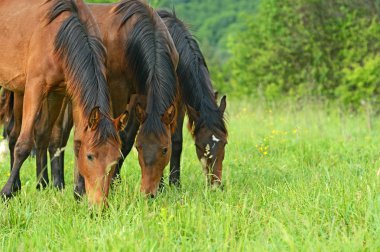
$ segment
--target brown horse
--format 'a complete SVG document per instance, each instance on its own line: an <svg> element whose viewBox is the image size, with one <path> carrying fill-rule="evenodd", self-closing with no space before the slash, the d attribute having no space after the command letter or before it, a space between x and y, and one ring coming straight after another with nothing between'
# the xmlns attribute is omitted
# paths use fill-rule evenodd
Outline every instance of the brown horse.
<svg viewBox="0 0 380 252"><path fill-rule="evenodd" d="M110 5L89 5L97 21L101 31L103 40L108 50L108 63L107 74L109 79L112 101L116 114L118 108L125 108L129 100L131 94L135 93L146 96L146 108L137 104L135 123L126 128L128 134L123 137L133 134L139 129L136 140L138 148L139 162L142 170L141 191L146 194L155 195L164 169L170 160L171 150L171 136L175 120L177 90L178 86L175 71L178 61L178 55L170 35L163 22L150 6L139 1L131 0L124 0L119 3Z"/></svg>
<svg viewBox="0 0 380 252"><path fill-rule="evenodd" d="M43 142L36 142L36 146L47 146L49 138L38 138L38 135L51 135L43 131L51 129L53 125L47 125L43 129L33 126L44 100L46 103L50 124L54 123L62 104L66 92L72 100L75 129L75 150L79 170L85 179L90 203L102 204L108 193L108 187L113 168L120 155L119 150L120 142L117 131L120 126L120 120L110 120L111 111L108 87L105 76L105 50L100 40L96 24L82 0L73 1L63 0L3 0L0 5L0 85L14 92L14 115L15 123L9 138L10 145L14 155L12 162L11 175L0 193L4 197L9 198L22 187L19 174L22 164L29 154L33 144L33 129L37 138Z"/></svg>

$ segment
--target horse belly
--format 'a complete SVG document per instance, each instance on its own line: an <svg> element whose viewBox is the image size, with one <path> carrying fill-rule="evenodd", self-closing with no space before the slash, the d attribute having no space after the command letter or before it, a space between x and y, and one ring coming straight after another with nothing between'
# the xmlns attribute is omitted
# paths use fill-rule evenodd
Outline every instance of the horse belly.
<svg viewBox="0 0 380 252"><path fill-rule="evenodd" d="M25 87L26 77L25 79L25 74L21 73L22 72L17 73L11 69L9 71L5 71L1 68L0 75L0 86L4 87L4 88L14 92L23 92Z"/></svg>
<svg viewBox="0 0 380 252"><path fill-rule="evenodd" d="M10 38L15 38L10 40L4 38L4 33L0 29L0 85L10 90L15 91L19 91L24 88L22 87L25 83L25 68L26 62L25 58L26 54L26 45L18 35L14 36L14 32L5 32L6 36ZM13 43L10 42L13 41Z"/></svg>

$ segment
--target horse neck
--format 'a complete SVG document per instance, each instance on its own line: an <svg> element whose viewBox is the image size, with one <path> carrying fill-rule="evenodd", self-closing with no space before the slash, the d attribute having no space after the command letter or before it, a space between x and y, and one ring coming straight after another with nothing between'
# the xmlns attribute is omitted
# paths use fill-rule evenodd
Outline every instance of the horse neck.
<svg viewBox="0 0 380 252"><path fill-rule="evenodd" d="M78 7L78 13L82 20L87 23L87 31L89 35L101 38L101 34L97 24L96 20L91 11L88 5L82 0L75 0L76 4Z"/></svg>

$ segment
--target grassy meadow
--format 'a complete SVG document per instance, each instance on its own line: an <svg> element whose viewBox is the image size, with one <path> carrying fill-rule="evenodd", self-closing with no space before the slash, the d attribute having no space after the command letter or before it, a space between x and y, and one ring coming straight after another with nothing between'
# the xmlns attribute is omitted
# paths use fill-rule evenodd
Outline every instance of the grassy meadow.
<svg viewBox="0 0 380 252"><path fill-rule="evenodd" d="M61 192L51 189L40 191L35 190L35 159L27 159L21 171L23 187L19 195L6 204L0 204L0 251L230 251L341 251L380 250L380 119L366 110L350 113L335 106L317 102L296 103L288 102L269 104L261 102L235 101L229 100L228 107L229 143L227 147L223 178L225 186L224 191L208 189L189 134L185 133L184 148L182 159L182 189L168 187L154 200L144 198L139 194L140 171L135 150L130 154L122 170L122 180L111 193L110 206L102 215L96 215L89 209L85 200L78 203L73 199L73 153L71 140L66 156L66 189ZM0 186L6 182L9 171L8 158L0 163Z"/></svg>

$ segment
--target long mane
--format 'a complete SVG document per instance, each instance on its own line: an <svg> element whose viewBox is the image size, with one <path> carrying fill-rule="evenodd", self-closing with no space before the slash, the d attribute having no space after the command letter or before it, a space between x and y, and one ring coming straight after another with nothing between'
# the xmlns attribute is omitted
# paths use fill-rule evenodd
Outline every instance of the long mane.
<svg viewBox="0 0 380 252"><path fill-rule="evenodd" d="M98 25L89 20L83 21L79 13L78 8L73 0L49 0L46 2L52 4L51 9L47 16L48 25L52 22L65 11L71 14L63 21L55 38L55 52L61 61L63 66L67 85L67 91L71 98L79 103L79 106L83 109L84 115L87 119L93 107L99 107L102 114L104 115L97 128L94 140L95 145L100 144L110 137L114 138L118 140L118 134L109 119L111 109L110 106L110 95L105 75L106 50L100 39L89 32L89 27Z"/></svg>
<svg viewBox="0 0 380 252"><path fill-rule="evenodd" d="M125 46L125 59L136 77L138 94L147 94L147 106L146 110L147 116L146 120L140 130L146 133L152 132L160 134L165 130L161 121L161 117L169 106L175 103L177 92L177 81L175 71L175 67L171 57L171 53L167 45L168 41L163 35L162 29L167 29L153 9L140 1L132 0L124 0L113 9L114 13L120 16L120 28L127 25L127 22L134 17L135 19L131 34L129 34Z"/></svg>
<svg viewBox="0 0 380 252"><path fill-rule="evenodd" d="M204 125L211 130L219 130L226 134L227 134L227 129L225 125L225 121L223 115L219 110L215 100L214 93L210 76L206 62L197 42L187 27L175 14L165 10L160 10L158 13L165 23L172 37L177 50L179 54L179 63L177 69L177 73L181 90L183 101L200 112L200 118L195 126L195 131Z"/></svg>

